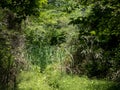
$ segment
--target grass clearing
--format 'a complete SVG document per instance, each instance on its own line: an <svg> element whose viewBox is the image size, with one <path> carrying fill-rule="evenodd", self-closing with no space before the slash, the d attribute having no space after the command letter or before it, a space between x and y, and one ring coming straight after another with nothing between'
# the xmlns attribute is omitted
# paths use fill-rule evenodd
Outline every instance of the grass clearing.
<svg viewBox="0 0 120 90"><path fill-rule="evenodd" d="M86 77L71 76L64 73L62 73L56 69L56 70L51 69L49 70L47 70L43 73L40 73L40 69L36 67L33 68L35 69L28 71L22 71L19 77L18 90L120 90L119 86L116 83L108 81L102 80L90 79ZM52 70L53 71L49 71L51 70Z"/></svg>

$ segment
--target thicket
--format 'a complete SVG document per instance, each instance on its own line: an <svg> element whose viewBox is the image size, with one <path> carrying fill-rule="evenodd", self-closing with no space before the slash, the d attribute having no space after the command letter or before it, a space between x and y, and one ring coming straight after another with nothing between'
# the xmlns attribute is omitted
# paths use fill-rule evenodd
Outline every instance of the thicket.
<svg viewBox="0 0 120 90"><path fill-rule="evenodd" d="M112 1L106 0L98 1L92 0L94 1L86 0L82 0L76 5L77 7L72 11L76 13L71 17L71 21L70 23L78 26L79 30L79 37L80 43L78 47L78 49L74 56L75 59L73 63L74 63L74 66L72 66L73 70L78 68L78 72L76 69L76 72L80 73L85 74L90 77L94 77L103 78L107 77L118 80L120 76L119 75L119 67L120 67L119 63L118 63L120 59L118 55L119 55L120 48L119 50L120 42L120 20L119 22L120 17L119 12L120 14L119 8L120 2L118 1ZM77 12L79 11L80 13Z"/></svg>
<svg viewBox="0 0 120 90"><path fill-rule="evenodd" d="M8 9L4 9L0 8L1 12L0 13L0 18L1 16L0 22L1 26L0 27L0 89L12 89L16 88L16 78L18 74L20 68L21 68L23 61L23 55L20 54L22 53L21 48L22 50L24 45L24 41L23 34L16 28L19 28L18 23L16 25L12 26L11 24L15 23L15 21L12 21L15 18L13 13L9 10ZM9 26L13 27L11 28L11 30ZM12 22L8 22L11 20Z"/></svg>
<svg viewBox="0 0 120 90"><path fill-rule="evenodd" d="M65 60L65 58L69 57L71 58L70 54L72 49L76 49L72 47L74 47L74 44L73 45L69 45L69 43L71 43L71 40L76 40L74 39L78 38L78 32L77 30L75 31L76 28L72 25L68 25L69 21L69 19L67 17L66 13L62 12L63 11L58 11L54 9L47 9L49 10L45 10L40 13L40 17L36 19L37 18L32 17L32 19L29 19L29 21L28 25L25 30L26 40L26 45L29 61L30 59L32 63L41 67L41 71L42 73L47 66L48 65L54 63L59 63L57 62L63 63ZM73 43L75 42L72 42Z"/></svg>
<svg viewBox="0 0 120 90"><path fill-rule="evenodd" d="M85 0L48 0L48 5L46 0L27 0L23 1L9 0L0 0L0 11L1 9L0 16L0 59L1 57L0 64L0 88L4 88L7 86L11 88L16 87L16 83L15 85L17 74L21 68L25 68L24 64L29 64L29 71L33 66L26 61L27 60L36 66L40 67L38 72L41 72L46 75L48 72L48 77L50 81L48 81L49 86L56 88L60 87L65 88L57 84L61 83L65 83L61 81L58 83L59 76L61 72L61 75L65 73L80 76L85 75L89 77L101 78L105 78L114 80L119 81L120 79L120 55L119 57L120 51L120 20L119 22L120 17L120 13L119 6L120 4L118 0L114 1L105 0L99 1L91 0L93 1ZM59 70L58 77L50 77L49 74L52 75L52 70ZM51 68L49 68L49 64L54 66ZM33 16L31 15L37 15L40 14L40 16ZM46 72L47 68L49 70ZM47 85L41 83L45 86ZM37 79L40 76L38 75Z"/></svg>
<svg viewBox="0 0 120 90"><path fill-rule="evenodd" d="M0 3L0 89L8 90L16 89L16 78L18 75L18 73L22 67L25 63L23 55L23 50L22 50L24 46L24 37L22 27L22 21L24 21L25 20L27 16L34 15L38 15L39 13L38 8L46 1L44 0L40 2L39 0L29 1L30 0L25 1L7 0L1 0Z"/></svg>
<svg viewBox="0 0 120 90"><path fill-rule="evenodd" d="M89 0L85 2L84 1L77 1L71 0L67 1L63 0L62 1L58 0L56 1L49 1L49 3L41 12L41 16L35 20L35 17L33 22L29 23L28 27L26 30L26 34L29 54L32 53L30 56L33 63L40 64L41 69L46 67L48 63L52 63L51 58L52 57L58 57L54 54L59 53L55 51L60 51L60 50L65 53L66 49L69 54L65 54L66 56L63 55L62 57L66 57L63 60L64 65L63 66L67 73L73 73L81 76L82 75L86 75L89 77L106 78L110 79L119 80L119 44L120 40L119 29L119 1L97 1L89 2ZM56 62L57 60L54 59ZM44 71L44 69L41 70ZM74 26L71 25L73 24ZM33 27L30 26L32 25ZM59 62L59 57L58 60Z"/></svg>

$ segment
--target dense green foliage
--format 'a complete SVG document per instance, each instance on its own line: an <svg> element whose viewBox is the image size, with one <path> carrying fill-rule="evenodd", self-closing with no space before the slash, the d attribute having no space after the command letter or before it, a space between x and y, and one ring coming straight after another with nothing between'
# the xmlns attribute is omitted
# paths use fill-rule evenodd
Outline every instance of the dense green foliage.
<svg viewBox="0 0 120 90"><path fill-rule="evenodd" d="M118 72L119 70L119 63L116 63L120 60L118 56L119 52L120 40L120 20L119 22L120 16L119 5L120 5L119 1L112 1L106 0L98 1L92 0L94 1L86 0L81 0L82 8L79 4L77 8L75 8L74 12L77 12L76 16L71 17L71 23L78 26L80 35L79 34L80 45L78 48L77 55L81 55L78 53L82 53L84 55L82 58L78 58L78 60L82 60L83 63L80 63L82 62L77 63L82 65L85 64L85 66L77 66L87 70L86 71L86 72L88 76L93 76L104 77L113 74L113 72ZM76 11L80 11L83 15L80 15L80 13ZM81 59L85 59L87 63L85 63L83 62L86 62ZM78 61L75 62L75 66L76 68L76 64ZM84 70L83 72L85 73Z"/></svg>
<svg viewBox="0 0 120 90"><path fill-rule="evenodd" d="M59 66L57 65L51 65L53 66L48 66L45 71L44 74L39 73L39 68L35 66L33 66L31 70L26 72L27 71L22 71L19 78L20 82L18 85L18 90L27 90L31 89L36 90L119 90L119 84L116 84L118 83L102 80L100 80L90 79L86 77L71 76L64 73L61 73L57 67Z"/></svg>
<svg viewBox="0 0 120 90"><path fill-rule="evenodd" d="M8 35L5 35L0 33L0 37L1 35L0 40L0 85L1 83L5 84L10 81L11 78L9 78L11 70L13 66L13 62L11 53L10 52L11 49L10 44L10 40L8 39ZM0 90L1 88L3 86L0 86ZM7 87L7 86L8 85L4 86Z"/></svg>
<svg viewBox="0 0 120 90"><path fill-rule="evenodd" d="M71 44L71 40L75 40L77 38L78 34L78 32L75 27L72 26L74 25L68 25L69 21L70 20L66 17L70 16L68 15L64 12L53 9L49 9L46 11L47 10L43 10L40 14L40 18L35 19L37 18L32 17L34 20L31 21L31 19L27 20L29 21L28 25L25 30L26 39L26 45L28 53L29 59L27 60L31 60L32 63L40 66L42 71L45 69L46 65L54 62L58 62L62 60L62 62L65 60L63 59L69 56L67 55L71 49L72 46L74 46L74 43L73 45L69 45L70 42ZM68 48L65 48L66 47Z"/></svg>
<svg viewBox="0 0 120 90"><path fill-rule="evenodd" d="M93 1L87 0L1 0L0 3L0 89L9 90L13 89L24 90L31 90L29 89L38 90L97 90L119 90L119 86L120 76L120 22L120 8L119 10L120 3L118 0L114 1L115 0L91 0ZM99 78L103 80L95 80ZM109 80L114 80L112 81L107 81Z"/></svg>
<svg viewBox="0 0 120 90"><path fill-rule="evenodd" d="M43 4L47 1L45 0L40 1L38 0L26 0L28 1L21 0L23 1L15 0L1 0L0 3L0 89L4 90L9 89L9 90L17 88L16 87L16 78L18 74L20 68L23 63L24 65L23 59L23 55L20 54L22 54L21 49L23 49L24 43L23 33L22 30L21 26L22 24L22 20L25 20L27 16L39 14L38 10L41 6Z"/></svg>
<svg viewBox="0 0 120 90"><path fill-rule="evenodd" d="M41 3L42 4L46 3L46 0L33 0L35 1L31 0L1 0L0 3L0 7L9 9L10 10L15 13L16 13L17 19L20 23L21 21L21 20L26 18L26 16L31 15L38 15L39 13L39 7L41 7Z"/></svg>

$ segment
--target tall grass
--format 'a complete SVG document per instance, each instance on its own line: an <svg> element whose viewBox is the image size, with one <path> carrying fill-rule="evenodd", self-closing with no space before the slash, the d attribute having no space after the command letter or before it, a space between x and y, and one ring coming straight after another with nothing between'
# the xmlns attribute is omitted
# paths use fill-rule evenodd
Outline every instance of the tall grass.
<svg viewBox="0 0 120 90"><path fill-rule="evenodd" d="M53 46L49 46L35 47L29 48L29 51L27 55L27 59L28 59L35 64L30 66L32 67L28 70L30 71L22 71L19 76L18 79L18 90L118 90L120 89L119 85L113 82L102 80L90 79L86 77L81 77L73 75L69 75L67 74L62 70L64 66L63 67L65 60L66 62L66 58L68 59L72 59L70 52L73 48L65 48L65 45L64 45L60 47ZM40 71L41 69L42 73L40 73Z"/></svg>
<svg viewBox="0 0 120 90"><path fill-rule="evenodd" d="M47 66L47 65L55 63L59 63L59 66L60 64L62 68L62 64L63 66L65 59L68 57L66 56L70 57L70 52L71 48L66 48L62 46L52 46L46 45L44 46L38 46L40 47L34 46L30 47L27 51L28 51L27 54L27 59L31 61L34 65L38 65L40 68L41 72L45 71L44 70Z"/></svg>

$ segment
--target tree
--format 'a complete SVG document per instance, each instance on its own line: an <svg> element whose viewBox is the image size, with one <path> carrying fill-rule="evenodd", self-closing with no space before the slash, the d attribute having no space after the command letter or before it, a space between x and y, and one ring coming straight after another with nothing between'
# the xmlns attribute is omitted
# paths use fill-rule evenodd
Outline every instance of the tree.
<svg viewBox="0 0 120 90"><path fill-rule="evenodd" d="M79 28L80 35L79 33L80 42L81 44L83 40L83 36L87 37L85 36L95 37L91 40L93 40L95 44L94 47L95 50L95 47L100 48L101 48L103 52L103 56L102 60L100 61L96 61L96 68L90 69L90 71L88 73L92 75L93 77L93 73L96 73L95 77L96 76L98 72L100 74L98 75L103 74L106 72L106 74L102 76L104 76L108 75L108 72L111 76L111 72L116 72L119 71L118 67L120 67L118 62L120 59L117 55L118 55L119 54L120 38L120 12L119 8L120 4L119 0L113 1L115 0L91 0L81 0L80 3L81 6L74 9L76 10L80 9L78 10L84 15L77 15L77 17L72 18L70 23L71 23L78 26ZM104 65L107 67L99 69L99 65ZM89 39L85 39L88 46L90 47L91 43L90 45L87 41L91 41ZM102 61L103 59L104 64L100 64ZM85 45L84 42L82 47ZM94 66L90 65L88 65L92 67ZM92 72L91 71L96 71L94 72L90 73ZM89 10L91 11L88 12L88 9ZM87 11L88 13L86 14L85 14ZM81 51L77 52L80 53L80 52ZM95 65L95 63L92 64ZM117 59L116 57L117 56ZM111 70L112 68L112 71Z"/></svg>
<svg viewBox="0 0 120 90"><path fill-rule="evenodd" d="M21 59L23 59L20 54L21 54L20 47L21 49L24 44L24 39L22 33L23 33L21 29L22 21L23 20L25 20L27 16L34 15L36 16L39 15L39 12L42 4L46 3L46 0L0 0L0 26L1 24L0 29L0 89L15 89L16 85L16 78L18 73L21 66L20 65L21 61L23 63Z"/></svg>
<svg viewBox="0 0 120 90"><path fill-rule="evenodd" d="M15 26L15 24L19 24L20 25L23 19L24 20L25 20L27 16L34 15L39 15L40 9L41 6L47 2L47 0L1 0L0 3L0 7L4 8L2 9L7 9L10 11L6 13L10 14L8 16L8 20L10 25L8 25L9 27L9 29L12 29L15 28L11 26L13 26L12 23L15 22L14 25Z"/></svg>

